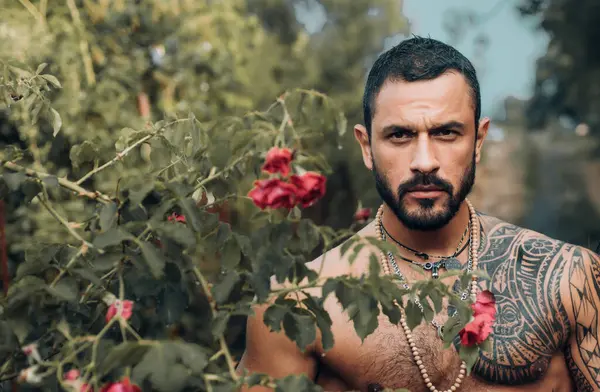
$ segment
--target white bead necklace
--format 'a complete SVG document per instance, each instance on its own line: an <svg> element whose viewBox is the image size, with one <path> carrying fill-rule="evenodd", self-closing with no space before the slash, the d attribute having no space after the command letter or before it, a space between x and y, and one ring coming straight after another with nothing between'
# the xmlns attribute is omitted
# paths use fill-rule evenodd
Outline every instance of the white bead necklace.
<svg viewBox="0 0 600 392"><path fill-rule="evenodd" d="M403 328L415 362L419 369L425 385L433 392L450 392L457 391L461 385L466 373L466 363L462 360L459 373L453 385L448 390L439 390L433 385L420 355L411 331L407 324L402 307L400 310L400 323ZM474 270L477 269L478 260L479 238L479 226L476 211L468 199L466 201L469 211L470 238L469 251L469 260L473 264L468 266ZM376 229L379 240L385 241L385 236L382 229L382 225L383 205L381 205L376 216ZM386 255L382 250L380 258L383 271L386 275L391 273L390 263ZM471 296L475 297L477 293L477 278L473 275L471 283ZM396 272L403 281L404 277L397 269ZM404 281L403 286L409 288L408 284Z"/></svg>

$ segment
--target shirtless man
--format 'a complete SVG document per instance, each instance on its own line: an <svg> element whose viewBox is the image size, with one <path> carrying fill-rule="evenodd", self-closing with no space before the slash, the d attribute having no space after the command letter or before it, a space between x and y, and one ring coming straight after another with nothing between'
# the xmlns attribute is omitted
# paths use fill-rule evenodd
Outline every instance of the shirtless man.
<svg viewBox="0 0 600 392"><path fill-rule="evenodd" d="M462 365L455 348L445 349L434 327L423 322L412 334L432 386L427 388L407 341L405 331L382 316L376 331L362 343L334 295L329 296L325 306L333 321L334 348L325 354L318 337L304 354L282 333L270 332L262 321L264 308L259 308L247 325L247 345L239 369L269 374L277 378L304 373L328 391L379 391L385 388L406 388L413 392L437 390L484 391L600 391L600 258L591 251L559 241L479 213L480 240L478 269L486 270L492 281L480 281L478 287L494 292L498 314L493 330L491 351L482 352L471 374L456 387L454 383ZM435 256L454 255L471 219L466 198L472 187L483 144L490 122L487 118L480 119L480 93L475 71L471 63L455 49L435 40L416 37L405 41L380 56L369 73L364 95L364 125L356 125L354 130L367 168L373 172L377 189L384 203L381 222L387 233L387 241L398 244L397 267L409 279L416 277L410 261L423 265L423 254L429 255L429 261L439 260ZM351 267L338 248L310 263L317 270L324 261L323 276L368 273L368 250L362 252ZM376 222L371 222L357 235L377 236ZM457 258L463 267L467 263L469 251L459 245ZM250 391L267 390L256 387Z"/></svg>

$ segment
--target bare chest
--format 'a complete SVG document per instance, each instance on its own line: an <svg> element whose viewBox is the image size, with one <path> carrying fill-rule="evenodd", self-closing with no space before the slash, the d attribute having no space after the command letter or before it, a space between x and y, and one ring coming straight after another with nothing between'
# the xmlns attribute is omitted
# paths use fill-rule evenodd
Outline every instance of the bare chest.
<svg viewBox="0 0 600 392"><path fill-rule="evenodd" d="M385 388L397 389L405 388L413 392L428 391L418 366L414 359L403 331L400 327L390 324L385 317L380 317L380 328L361 343L351 328L337 328L334 332L338 343L334 349L321 358L322 363L334 372L352 390L371 392L381 391ZM534 351L529 351L526 359L518 366L511 356L503 359L513 361L513 366L504 366L496 353L501 352L526 354L526 347L514 343L497 340L494 345L496 351L482 354L471 376L464 378L460 386L460 391L483 391L552 390L556 384L568 379L568 374L561 356L556 361L557 356L539 347ZM460 370L461 361L454 348L445 349L432 325L422 325L413 330L413 337L417 342L422 362L432 383L440 390L449 390L454 384Z"/></svg>

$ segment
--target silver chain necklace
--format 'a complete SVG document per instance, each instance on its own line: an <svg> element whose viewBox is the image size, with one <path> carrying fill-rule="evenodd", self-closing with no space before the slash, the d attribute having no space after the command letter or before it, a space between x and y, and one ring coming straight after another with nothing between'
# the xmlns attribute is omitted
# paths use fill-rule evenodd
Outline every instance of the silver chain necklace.
<svg viewBox="0 0 600 392"><path fill-rule="evenodd" d="M407 280L400 270L398 265L392 252L388 251L387 254L390 263L394 271L398 276L402 282L402 287L408 291L411 287L408 285ZM430 322L437 331L439 337L442 338L443 336L443 325L439 323L434 319ZM467 271L468 273L472 272L472 259L469 253L467 264ZM468 288L463 291L460 297L463 302L468 298L469 294ZM424 313L424 309L423 306L417 297L415 297L414 302L419 308L422 313ZM384 242L386 240L386 236L385 232L382 232L382 238ZM456 316L458 312L455 310L450 316L451 318Z"/></svg>

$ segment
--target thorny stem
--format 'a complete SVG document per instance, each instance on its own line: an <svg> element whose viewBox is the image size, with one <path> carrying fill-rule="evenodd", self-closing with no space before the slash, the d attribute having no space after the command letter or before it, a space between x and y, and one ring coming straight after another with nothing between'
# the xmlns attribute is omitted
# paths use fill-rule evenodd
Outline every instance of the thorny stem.
<svg viewBox="0 0 600 392"><path fill-rule="evenodd" d="M218 339L220 346L220 351L225 358L227 363L230 375L234 381L238 382L239 377L236 371L234 362L224 337L223 333L221 333ZM212 317L216 317L217 313L214 300L212 297L210 290L209 285L205 277L197 267L193 267L194 274L199 281L203 290L209 301Z"/></svg>
<svg viewBox="0 0 600 392"><path fill-rule="evenodd" d="M88 242L79 235L69 224L69 223L54 210L47 201L42 198L38 197L38 199L43 206L48 210L53 217L59 221L62 225L66 227L69 232L84 245L90 248L94 246Z"/></svg>
<svg viewBox="0 0 600 392"><path fill-rule="evenodd" d="M61 269L59 273L55 278L50 285L50 287L52 287L56 285L61 278L66 272L67 270L71 268L78 258L78 257L84 253L84 246L86 245L82 245L79 249L77 253L69 260L66 266L62 269Z"/></svg>
<svg viewBox="0 0 600 392"><path fill-rule="evenodd" d="M103 203L107 204L112 202L109 197L99 192L93 192L89 191L75 183L64 178L57 178L59 185L76 193L80 196L84 196L93 200L98 200ZM29 176L43 180L44 178L53 177L53 175L27 168L10 161L4 163L3 166L8 169L19 172L22 172Z"/></svg>
<svg viewBox="0 0 600 392"><path fill-rule="evenodd" d="M165 128L180 122L188 121L188 119L178 119L180 120L175 120L164 125L159 129L155 132L142 138L126 148L121 152L116 155L113 159L107 162L101 166L95 168L86 174L75 183L79 185L95 174L113 165L129 153L134 149L152 138Z"/></svg>
<svg viewBox="0 0 600 392"><path fill-rule="evenodd" d="M231 170L239 163L253 154L245 154L238 158L227 167L207 177L201 181L197 183L193 190L190 194L203 187L208 183L213 180L221 176L230 170Z"/></svg>

